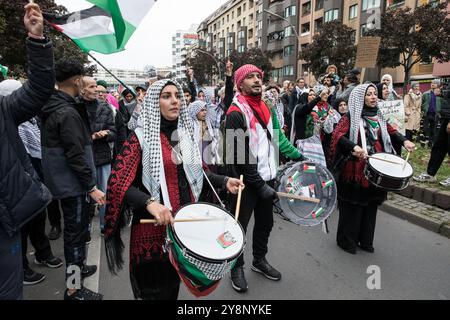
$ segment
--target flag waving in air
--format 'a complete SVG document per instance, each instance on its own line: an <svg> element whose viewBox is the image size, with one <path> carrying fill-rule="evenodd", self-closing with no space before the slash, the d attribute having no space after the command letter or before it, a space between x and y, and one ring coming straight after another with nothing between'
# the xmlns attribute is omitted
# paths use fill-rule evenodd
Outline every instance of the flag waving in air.
<svg viewBox="0 0 450 320"><path fill-rule="evenodd" d="M139 25L153 6L156 0L87 0L91 3L95 5L91 8L60 16L49 14L43 14L46 20L57 29L69 37L85 52L93 51L105 54L109 54L125 50L125 46Z"/></svg>

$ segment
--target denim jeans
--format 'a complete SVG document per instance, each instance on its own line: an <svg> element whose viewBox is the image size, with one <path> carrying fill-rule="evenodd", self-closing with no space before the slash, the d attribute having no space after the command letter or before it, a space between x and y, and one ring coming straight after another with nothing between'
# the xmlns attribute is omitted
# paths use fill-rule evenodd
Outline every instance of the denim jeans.
<svg viewBox="0 0 450 320"><path fill-rule="evenodd" d="M96 167L97 179L97 187L106 194L108 180L111 173L111 164L105 164L107 165L98 166ZM104 229L105 211L105 206L101 206L99 209L100 223L100 227L102 231Z"/></svg>

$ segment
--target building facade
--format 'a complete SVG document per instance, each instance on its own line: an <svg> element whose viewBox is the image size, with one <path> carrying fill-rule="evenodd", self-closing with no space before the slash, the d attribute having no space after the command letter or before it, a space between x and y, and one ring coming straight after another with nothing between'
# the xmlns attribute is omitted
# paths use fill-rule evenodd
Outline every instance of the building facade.
<svg viewBox="0 0 450 320"><path fill-rule="evenodd" d="M183 62L186 58L187 53L190 48L199 44L199 37L197 33L198 25L193 24L188 30L178 30L172 38L172 67L173 71L176 75L176 78L182 81L186 80L186 67L182 65Z"/></svg>
<svg viewBox="0 0 450 320"><path fill-rule="evenodd" d="M408 7L413 8L434 1L439 1L443 2L448 0L253 0L230 0L217 10L201 23L197 31L200 45L209 51L214 51L220 60L234 50L243 51L257 46L269 55L274 69L272 73L273 81L280 83L285 80L293 81L299 77L315 78L308 71L306 62L298 59L299 52L312 42L314 35L318 33L324 23L337 20L354 29L353 40L358 45L358 39L362 36L371 28L381 28L380 15L387 10L398 7ZM447 72L443 69L448 68L448 64L438 65L430 61L414 65L411 79L421 81L428 82L433 79L435 74L440 75ZM404 83L404 76L403 67L393 69L370 68L366 70L366 80L377 81L382 74L388 73L392 75L395 83L400 84Z"/></svg>
<svg viewBox="0 0 450 320"><path fill-rule="evenodd" d="M110 71L124 83L130 86L134 87L140 85L144 85L148 80L148 76L145 70L129 70L125 69L111 68ZM97 80L102 80L106 81L109 86L115 87L119 85L119 82L106 71L99 66L97 72L92 76Z"/></svg>

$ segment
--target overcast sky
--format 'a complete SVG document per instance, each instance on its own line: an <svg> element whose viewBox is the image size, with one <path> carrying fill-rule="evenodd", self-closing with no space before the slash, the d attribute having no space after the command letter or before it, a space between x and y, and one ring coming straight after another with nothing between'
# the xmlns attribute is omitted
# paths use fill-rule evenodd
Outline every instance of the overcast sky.
<svg viewBox="0 0 450 320"><path fill-rule="evenodd" d="M142 69L147 65L153 65L157 67L172 66L172 36L179 30L189 29L192 24L198 24L228 0L158 0L132 37L128 43L124 52L108 55L93 53L96 58L106 66L110 68ZM88 8L93 5L85 0L55 0L57 4L64 5L70 12Z"/></svg>

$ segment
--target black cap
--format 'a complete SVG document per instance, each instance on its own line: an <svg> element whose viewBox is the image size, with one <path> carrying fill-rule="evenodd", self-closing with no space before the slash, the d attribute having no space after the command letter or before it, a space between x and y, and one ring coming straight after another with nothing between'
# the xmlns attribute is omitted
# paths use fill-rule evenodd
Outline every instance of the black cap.
<svg viewBox="0 0 450 320"><path fill-rule="evenodd" d="M350 71L348 72L355 75L358 75L362 73L357 69L355 68Z"/></svg>

